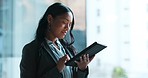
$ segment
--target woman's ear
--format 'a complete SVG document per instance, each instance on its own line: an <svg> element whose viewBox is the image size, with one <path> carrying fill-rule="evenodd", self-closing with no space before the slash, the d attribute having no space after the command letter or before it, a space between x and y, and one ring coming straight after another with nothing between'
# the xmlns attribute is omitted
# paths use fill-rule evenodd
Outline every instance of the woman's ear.
<svg viewBox="0 0 148 78"><path fill-rule="evenodd" d="M48 23L52 23L51 22L53 18L52 17L52 15L48 15L47 19Z"/></svg>

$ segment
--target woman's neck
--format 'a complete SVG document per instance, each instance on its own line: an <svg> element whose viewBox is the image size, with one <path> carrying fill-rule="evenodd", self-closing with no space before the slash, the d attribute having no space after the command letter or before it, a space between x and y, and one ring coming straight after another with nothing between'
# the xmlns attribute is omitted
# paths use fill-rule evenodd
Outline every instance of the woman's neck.
<svg viewBox="0 0 148 78"><path fill-rule="evenodd" d="M46 37L47 39L53 42L54 42L58 39L56 38L54 38Z"/></svg>
<svg viewBox="0 0 148 78"><path fill-rule="evenodd" d="M47 39L53 42L54 42L58 39L52 35L53 34L47 33L46 36Z"/></svg>

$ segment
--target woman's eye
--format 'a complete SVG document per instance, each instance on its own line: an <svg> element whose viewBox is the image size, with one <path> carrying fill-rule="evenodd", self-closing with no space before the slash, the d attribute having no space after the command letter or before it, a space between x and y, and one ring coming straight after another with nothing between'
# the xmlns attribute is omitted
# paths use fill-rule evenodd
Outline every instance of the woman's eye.
<svg viewBox="0 0 148 78"><path fill-rule="evenodd" d="M63 24L68 25L68 27L72 27L71 26L72 23L65 20L65 22L63 19Z"/></svg>

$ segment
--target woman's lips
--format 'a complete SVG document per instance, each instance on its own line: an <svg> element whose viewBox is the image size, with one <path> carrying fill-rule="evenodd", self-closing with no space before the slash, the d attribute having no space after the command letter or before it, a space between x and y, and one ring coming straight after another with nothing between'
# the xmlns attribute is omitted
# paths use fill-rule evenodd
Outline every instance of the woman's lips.
<svg viewBox="0 0 148 78"><path fill-rule="evenodd" d="M67 31L65 31L61 32L65 35L66 35Z"/></svg>

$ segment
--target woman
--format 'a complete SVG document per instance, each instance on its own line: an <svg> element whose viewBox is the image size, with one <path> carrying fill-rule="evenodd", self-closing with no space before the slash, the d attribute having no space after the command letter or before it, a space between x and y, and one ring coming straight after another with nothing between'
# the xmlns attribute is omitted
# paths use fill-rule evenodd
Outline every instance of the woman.
<svg viewBox="0 0 148 78"><path fill-rule="evenodd" d="M20 66L21 78L87 78L88 74L88 65L91 61L94 58L89 58L89 55L83 55L81 58L80 56L80 61L76 61L77 67L67 66L65 65L66 61L70 60L76 53L75 49L72 45L74 42L74 38L72 34L72 32L74 25L74 16L72 11L66 6L61 3L55 3L48 7L48 8L43 16L39 22L39 24L36 32L36 36L34 40L28 44L24 46ZM65 39L65 37L68 32L69 34L70 39L69 41Z"/></svg>

